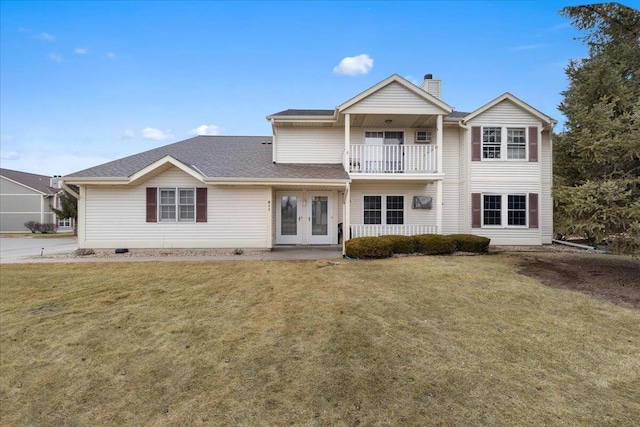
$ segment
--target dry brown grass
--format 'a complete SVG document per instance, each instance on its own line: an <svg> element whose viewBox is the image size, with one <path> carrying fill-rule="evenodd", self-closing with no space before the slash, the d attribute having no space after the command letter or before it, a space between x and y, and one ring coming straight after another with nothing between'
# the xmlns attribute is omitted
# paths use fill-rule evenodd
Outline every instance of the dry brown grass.
<svg viewBox="0 0 640 427"><path fill-rule="evenodd" d="M598 301L578 293L545 287L533 279L519 275L499 256L475 257L427 257L351 262L255 262L4 265L0 266L0 425L105 425L214 425L218 426L293 425L321 426L590 425L637 425L640 415L640 312Z"/></svg>

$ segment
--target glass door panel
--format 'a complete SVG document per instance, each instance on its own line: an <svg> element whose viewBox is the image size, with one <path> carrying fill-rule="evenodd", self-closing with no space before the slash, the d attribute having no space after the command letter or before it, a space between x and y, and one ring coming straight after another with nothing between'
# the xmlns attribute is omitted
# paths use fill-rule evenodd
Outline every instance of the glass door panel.
<svg viewBox="0 0 640 427"><path fill-rule="evenodd" d="M280 204L281 206L281 234L284 236L298 235L298 219L297 196L281 196Z"/></svg>
<svg viewBox="0 0 640 427"><path fill-rule="evenodd" d="M324 236L328 235L328 196L312 196L312 204L311 202L312 210L311 220L312 228L312 235L317 236Z"/></svg>

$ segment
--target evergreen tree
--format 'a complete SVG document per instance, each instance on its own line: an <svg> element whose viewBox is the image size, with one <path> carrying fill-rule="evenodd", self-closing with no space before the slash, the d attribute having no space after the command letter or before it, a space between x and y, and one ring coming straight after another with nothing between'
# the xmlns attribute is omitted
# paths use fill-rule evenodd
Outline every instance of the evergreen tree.
<svg viewBox="0 0 640 427"><path fill-rule="evenodd" d="M51 209L60 219L65 219L70 218L74 220L74 236L77 235L77 199L72 195L66 191L61 192L59 197L60 203L60 210L52 206ZM73 190L74 192L79 193L79 189L77 186L69 185L69 188Z"/></svg>
<svg viewBox="0 0 640 427"><path fill-rule="evenodd" d="M606 3L562 8L560 14L572 19L572 24L584 34L580 39L589 46L589 57L571 61L566 69L570 87L562 93L564 98L558 109L567 117L565 131L554 139L554 166L555 228L559 233L585 236L595 244L607 242L615 249L630 252L640 250L640 12L617 3Z"/></svg>

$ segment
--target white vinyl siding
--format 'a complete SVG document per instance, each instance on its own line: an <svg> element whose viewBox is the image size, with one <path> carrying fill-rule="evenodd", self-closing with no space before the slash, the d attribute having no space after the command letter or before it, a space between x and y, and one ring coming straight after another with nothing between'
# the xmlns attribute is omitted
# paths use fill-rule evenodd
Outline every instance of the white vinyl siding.
<svg viewBox="0 0 640 427"><path fill-rule="evenodd" d="M442 231L443 234L451 234L460 233L460 194L464 189L460 174L460 145L459 140L462 133L457 125L454 127L445 126L443 136L443 171L444 175L443 184L443 193L442 208L443 206Z"/></svg>
<svg viewBox="0 0 640 427"><path fill-rule="evenodd" d="M465 162L469 169L468 192L464 195L467 207L465 231L490 238L493 245L539 245L543 243L550 243L551 213L551 188L550 173L551 161L548 140L540 139L542 147L541 155L538 162L531 162L523 160L506 161L506 153L503 153L503 161L470 161L470 153L465 154ZM500 194L505 198L509 195L536 193L540 195L539 204L540 228L528 228L524 226L470 228L470 203L471 193ZM504 138L507 138L507 128L524 128L526 136L530 126L543 127L540 119L509 101L505 100L474 118L468 123L469 127L480 126L500 127L504 129ZM548 172L543 172L543 168L549 168ZM543 233L549 237L542 239ZM506 149L506 140L502 145ZM543 179L546 174L549 179ZM466 144L470 144L470 137Z"/></svg>
<svg viewBox="0 0 640 427"><path fill-rule="evenodd" d="M146 223L146 187L169 188L187 188L204 187L203 183L176 168L172 168L136 187L108 187L88 186L83 189L85 203L80 203L84 220L80 225L83 229L78 240L79 247L98 248L129 247L135 248L266 248L269 225L269 213L267 207L270 196L270 189L266 188L208 186L207 223L185 222L168 222Z"/></svg>
<svg viewBox="0 0 640 427"><path fill-rule="evenodd" d="M543 244L550 244L553 237L553 206L551 188L552 190L552 167L550 131L543 131L541 141L541 155L540 159L541 171L541 189L539 205L541 238Z"/></svg>
<svg viewBox="0 0 640 427"><path fill-rule="evenodd" d="M282 127L277 130L277 141L276 146L278 163L320 163L331 164L342 163L344 148L344 139L345 133L343 128L332 128L322 127L314 128Z"/></svg>
<svg viewBox="0 0 640 427"><path fill-rule="evenodd" d="M363 99L359 102L348 108L343 111L345 113L370 114L445 114L441 109L418 95L410 91L398 83L394 82Z"/></svg>

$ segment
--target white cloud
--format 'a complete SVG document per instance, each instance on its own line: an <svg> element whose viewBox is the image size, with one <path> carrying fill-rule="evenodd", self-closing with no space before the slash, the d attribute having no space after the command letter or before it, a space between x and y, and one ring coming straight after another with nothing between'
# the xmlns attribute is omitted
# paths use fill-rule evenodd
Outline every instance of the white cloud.
<svg viewBox="0 0 640 427"><path fill-rule="evenodd" d="M62 56L59 54L51 53L48 55L49 59L50 59L54 61L59 63L62 62Z"/></svg>
<svg viewBox="0 0 640 427"><path fill-rule="evenodd" d="M54 35L44 32L38 34L33 36L33 38L46 41L55 41L56 39L56 37Z"/></svg>
<svg viewBox="0 0 640 427"><path fill-rule="evenodd" d="M334 67L333 72L337 74L354 76L360 74L366 74L370 71L373 66L374 60L370 58L368 54L361 54L356 56L343 58L338 65Z"/></svg>
<svg viewBox="0 0 640 427"><path fill-rule="evenodd" d="M111 59L115 58L115 53L111 52L107 52L106 56Z"/></svg>
<svg viewBox="0 0 640 427"><path fill-rule="evenodd" d="M215 125L204 125L204 124L192 130L191 129L190 134L195 135L219 135L222 133L222 129L219 127Z"/></svg>
<svg viewBox="0 0 640 427"><path fill-rule="evenodd" d="M129 129L125 129L122 136L122 139L130 139L134 137L135 135L134 131Z"/></svg>
<svg viewBox="0 0 640 427"><path fill-rule="evenodd" d="M170 130L164 131L158 129L147 127L142 130L142 134L143 138L148 139L160 141L173 138L176 136Z"/></svg>
<svg viewBox="0 0 640 427"><path fill-rule="evenodd" d="M15 138L11 135L8 134L4 134L0 136L0 140L3 142L12 142L14 139Z"/></svg>
<svg viewBox="0 0 640 427"><path fill-rule="evenodd" d="M83 55L88 53L88 49L86 48L75 48L74 51L74 53L79 55Z"/></svg>
<svg viewBox="0 0 640 427"><path fill-rule="evenodd" d="M19 159L20 156L18 152L12 151L0 151L0 159L5 160L15 160Z"/></svg>

